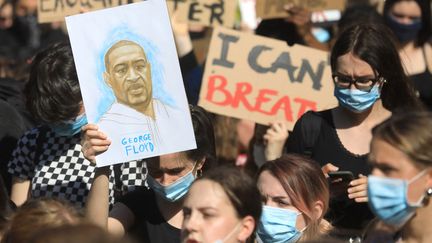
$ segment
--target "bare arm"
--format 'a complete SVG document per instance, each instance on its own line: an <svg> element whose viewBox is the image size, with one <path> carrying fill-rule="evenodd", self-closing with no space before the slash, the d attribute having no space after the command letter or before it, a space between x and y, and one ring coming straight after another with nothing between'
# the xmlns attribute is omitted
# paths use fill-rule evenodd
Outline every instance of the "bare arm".
<svg viewBox="0 0 432 243"><path fill-rule="evenodd" d="M89 221L106 229L111 233L117 236L123 236L125 232L134 222L134 216L130 209L122 203L116 203L110 213L109 211L109 184L110 166L103 167L96 168L95 175L86 203L86 217ZM83 127L83 137L81 143L84 156L93 163L95 163L95 156L100 153L102 153L108 149L110 142L107 138L106 135L99 131L97 125L90 124Z"/></svg>
<svg viewBox="0 0 432 243"><path fill-rule="evenodd" d="M11 199L15 204L18 207L25 203L29 197L30 183L31 185L30 180L24 180L17 177L13 177L12 182Z"/></svg>

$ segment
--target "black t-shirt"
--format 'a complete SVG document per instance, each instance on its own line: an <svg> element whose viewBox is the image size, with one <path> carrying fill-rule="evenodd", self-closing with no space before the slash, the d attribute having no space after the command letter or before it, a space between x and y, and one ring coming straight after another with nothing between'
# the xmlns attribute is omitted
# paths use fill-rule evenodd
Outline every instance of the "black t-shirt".
<svg viewBox="0 0 432 243"><path fill-rule="evenodd" d="M418 93L420 99L427 108L431 111L432 109L432 73L429 72L428 68L427 66L424 72L409 76L409 77L413 83L414 86ZM426 56L424 49L422 49L424 54L425 60L427 60L425 54Z"/></svg>
<svg viewBox="0 0 432 243"><path fill-rule="evenodd" d="M356 155L348 151L343 145L339 139L333 121L331 110L327 110L320 112L314 112L310 111L304 114L297 122L292 133L289 136L286 147L288 153L292 153L305 154L310 156L322 166L329 163L339 167L339 171L351 171L356 177L360 174L367 175L371 173L371 168L367 161L367 155ZM346 193L336 196L330 198L330 208L326 217L334 226L347 229L363 229L373 216L367 204L368 203L358 203L348 198Z"/></svg>
<svg viewBox="0 0 432 243"><path fill-rule="evenodd" d="M162 242L167 243L176 243L180 242L180 229L176 228L165 221L156 203L155 195L153 191L144 187L139 187L138 189L132 192L128 193L122 198L119 201L128 207L133 213L135 217L135 223L129 231L131 237L142 243L158 243Z"/></svg>

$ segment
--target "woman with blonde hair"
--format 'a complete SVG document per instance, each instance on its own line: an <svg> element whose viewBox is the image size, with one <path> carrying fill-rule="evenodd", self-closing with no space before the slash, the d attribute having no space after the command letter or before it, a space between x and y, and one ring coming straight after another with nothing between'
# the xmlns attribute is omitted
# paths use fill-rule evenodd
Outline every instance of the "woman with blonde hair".
<svg viewBox="0 0 432 243"><path fill-rule="evenodd" d="M318 164L310 159L303 156L292 154L287 154L278 159L265 163L259 170L257 184L261 194L264 205L261 220L258 225L257 236L263 242L302 242L315 239L328 234L332 228L330 224L323 218L329 206L329 192L328 183Z"/></svg>
<svg viewBox="0 0 432 243"><path fill-rule="evenodd" d="M369 206L380 221L371 228L366 237L366 242L432 242L432 237L429 225L432 225L432 205L430 201L432 194L432 113L422 112L408 113L396 115L374 128L369 159L373 167L372 175L368 177L368 190Z"/></svg>

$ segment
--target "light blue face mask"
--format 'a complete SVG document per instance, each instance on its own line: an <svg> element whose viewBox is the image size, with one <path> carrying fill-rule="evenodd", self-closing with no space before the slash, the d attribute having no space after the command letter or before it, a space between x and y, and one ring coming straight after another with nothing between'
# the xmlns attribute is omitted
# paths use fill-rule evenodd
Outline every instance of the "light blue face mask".
<svg viewBox="0 0 432 243"><path fill-rule="evenodd" d="M373 176L369 176L367 185L369 205L374 214L385 223L397 227L401 227L415 214L416 208L423 207L424 194L417 202L413 203L408 202L407 196L409 184L418 179L425 174L426 170L424 170L410 180L406 180L389 178Z"/></svg>
<svg viewBox="0 0 432 243"><path fill-rule="evenodd" d="M301 236L303 230L301 231L297 230L295 227L298 215L301 215L301 213L288 209L285 209L267 206L263 206L262 216L257 228L257 234L260 240L265 243L269 242L276 243L289 243L298 241Z"/></svg>
<svg viewBox="0 0 432 243"><path fill-rule="evenodd" d="M363 91L356 89L343 88L335 87L334 91L334 95L338 100L340 105L354 112L359 113L364 111L370 108L380 97L380 90L379 85L375 85L369 92Z"/></svg>
<svg viewBox="0 0 432 243"><path fill-rule="evenodd" d="M60 124L52 125L50 126L53 131L57 134L61 136L72 136L80 132L82 127L87 124L87 119L85 113L83 113L75 118L74 120L64 122Z"/></svg>
<svg viewBox="0 0 432 243"><path fill-rule="evenodd" d="M193 172L193 169L185 175L178 179L174 182L167 186L163 186L152 177L148 174L147 180L148 184L153 191L166 200L172 202L174 202L184 197L188 191L191 185L195 179L195 177L192 172Z"/></svg>

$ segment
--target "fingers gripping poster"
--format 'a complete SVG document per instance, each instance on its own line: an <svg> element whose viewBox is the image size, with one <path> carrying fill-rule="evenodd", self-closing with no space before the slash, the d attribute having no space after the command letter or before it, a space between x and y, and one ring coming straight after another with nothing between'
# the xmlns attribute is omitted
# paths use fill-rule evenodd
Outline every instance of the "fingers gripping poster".
<svg viewBox="0 0 432 243"><path fill-rule="evenodd" d="M171 28L167 8L165 1L155 0L148 0L143 2L67 17L66 21L71 43L87 118L90 123L98 125L100 131L106 134L111 143L107 151L96 156L96 166L102 166L192 149L196 148L195 138Z"/></svg>

